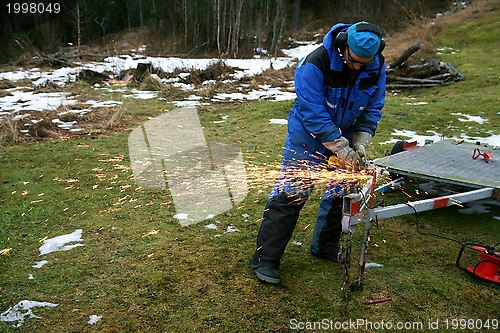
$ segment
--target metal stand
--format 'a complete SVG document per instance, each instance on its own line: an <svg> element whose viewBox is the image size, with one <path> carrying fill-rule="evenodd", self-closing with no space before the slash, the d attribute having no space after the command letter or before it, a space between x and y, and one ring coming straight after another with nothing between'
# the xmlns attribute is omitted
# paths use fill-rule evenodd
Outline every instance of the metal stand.
<svg viewBox="0 0 500 333"><path fill-rule="evenodd" d="M358 268L356 283L360 285L365 266L365 255L368 247L370 230L374 221L398 216L427 211L488 198L498 200L500 184L500 162L495 160L490 152L484 153L484 160L478 158L477 153L478 146L454 141L442 141L418 148L415 144L410 144L411 149L402 151L387 158L374 160L377 170L359 193L354 193L344 196L342 226L342 237L346 237L349 245L357 225L364 224L364 233ZM373 208L373 201L375 189L375 184L382 168L396 174L439 181L454 184L464 185L470 188L476 188L469 191L435 198L416 201L384 207ZM339 267L345 269L343 291L349 283L350 251L342 251L342 243L339 258Z"/></svg>

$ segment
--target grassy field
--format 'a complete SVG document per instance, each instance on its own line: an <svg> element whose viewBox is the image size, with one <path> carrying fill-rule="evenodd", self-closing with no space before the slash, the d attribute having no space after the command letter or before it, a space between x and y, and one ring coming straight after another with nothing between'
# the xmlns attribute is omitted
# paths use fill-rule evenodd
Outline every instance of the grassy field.
<svg viewBox="0 0 500 333"><path fill-rule="evenodd" d="M310 256L309 246L322 187L320 183L305 207L281 265L282 284L278 287L260 283L246 264L252 254L263 208L278 168L286 126L268 124L270 118L286 118L292 102L252 102L205 106L198 111L207 141L234 144L241 148L248 170L257 170L250 179L250 190L244 201L225 213L195 225L180 227L169 191L143 189L134 184L127 143L130 131L150 117L158 116L166 110L165 104L154 100L124 100L123 113L128 125L121 132L86 136L75 139L23 143L0 150L0 249L11 249L0 256L0 313L22 300L52 302L59 306L32 309L39 318L27 319L18 329L0 321L0 332L287 332L318 321L323 329L344 324L345 331L375 332L383 325L400 323L409 331L451 330L477 332L495 331L492 324L500 319L500 289L498 285L484 284L454 265L461 246L455 242L417 233L415 214L384 220L373 230L367 261L384 265L366 270L362 287L340 291L342 277L334 266ZM368 151L370 157L380 157L392 146L379 144L392 138L394 129L414 131L422 136L433 130L447 136L486 137L499 134L500 58L500 12L493 12L480 21L472 21L449 27L438 36L438 47L448 46L459 52L440 55L440 59L451 63L467 77L464 81L437 88L389 94L378 133ZM488 214L462 215L456 207L419 214L418 221L421 231L451 237L462 242L471 241L493 245L500 241L500 206L492 206ZM82 246L41 256L38 250L44 239L70 233L82 228ZM386 194L383 198L387 204L422 199L414 190L417 180L406 187L411 199L401 193ZM486 123L461 122L453 112L489 119ZM390 296L393 301L366 306L366 301ZM353 250L355 255L359 252L360 232L355 235ZM103 316L94 326L87 324L91 315ZM31 267L39 260L48 260L47 264L39 269ZM209 222L218 225L218 230L204 228ZM223 233L229 225L240 232ZM469 252L466 260L477 260ZM217 122L226 115L226 122Z"/></svg>

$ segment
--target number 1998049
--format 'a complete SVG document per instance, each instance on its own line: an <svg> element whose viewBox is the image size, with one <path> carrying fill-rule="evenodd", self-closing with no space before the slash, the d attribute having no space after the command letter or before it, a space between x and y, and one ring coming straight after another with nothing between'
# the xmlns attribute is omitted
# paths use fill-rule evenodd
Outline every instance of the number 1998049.
<svg viewBox="0 0 500 333"><path fill-rule="evenodd" d="M19 13L26 14L28 13L33 14L40 14L47 13L52 14L52 13L56 14L60 13L61 9L60 3L50 3L50 2L46 4L42 3L36 3L33 2L29 3L10 3L6 4L8 13L21 14Z"/></svg>

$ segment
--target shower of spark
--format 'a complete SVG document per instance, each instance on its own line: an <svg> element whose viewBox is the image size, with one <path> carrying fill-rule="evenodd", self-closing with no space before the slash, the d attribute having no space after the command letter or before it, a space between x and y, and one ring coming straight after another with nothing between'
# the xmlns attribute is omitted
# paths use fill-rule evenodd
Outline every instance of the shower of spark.
<svg viewBox="0 0 500 333"><path fill-rule="evenodd" d="M247 181L250 187L258 188L264 186L270 186L282 182L282 178L286 178L286 182L293 187L302 188L309 188L312 184L325 183L332 185L337 185L357 183L369 179L373 174L373 166L369 166L357 172L352 172L346 169L338 167L333 168L327 167L326 162L320 165L314 164L312 167L310 163L299 161L296 165L288 166L284 169L280 170L281 166L277 164L261 166L251 165L246 167L247 173Z"/></svg>

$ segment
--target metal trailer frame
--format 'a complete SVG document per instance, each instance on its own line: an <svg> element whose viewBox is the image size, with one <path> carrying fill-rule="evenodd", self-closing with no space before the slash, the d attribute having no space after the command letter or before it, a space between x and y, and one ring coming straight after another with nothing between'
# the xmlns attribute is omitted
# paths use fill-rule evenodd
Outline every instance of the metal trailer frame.
<svg viewBox="0 0 500 333"><path fill-rule="evenodd" d="M368 247L370 230L374 221L404 215L437 209L468 202L491 198L499 200L500 178L500 161L490 160L492 156L491 151L481 153L478 146L458 141L441 141L418 147L415 142L407 143L403 141L396 144L400 151L387 158L376 159L373 163L376 167L372 176L359 192L349 194L344 197L343 208L341 247L339 253L339 266L346 270L344 284L340 290L345 289L349 280L348 272L350 264L350 259L344 255L351 252L342 248L342 239L346 237L350 241L357 225L364 224L364 233L358 268L356 283L360 285L365 266L365 255ZM407 175L411 177L442 181L447 183L463 185L473 189L465 192L384 207L373 208L373 202L376 182L384 168L393 173ZM477 158L482 155L484 160Z"/></svg>

